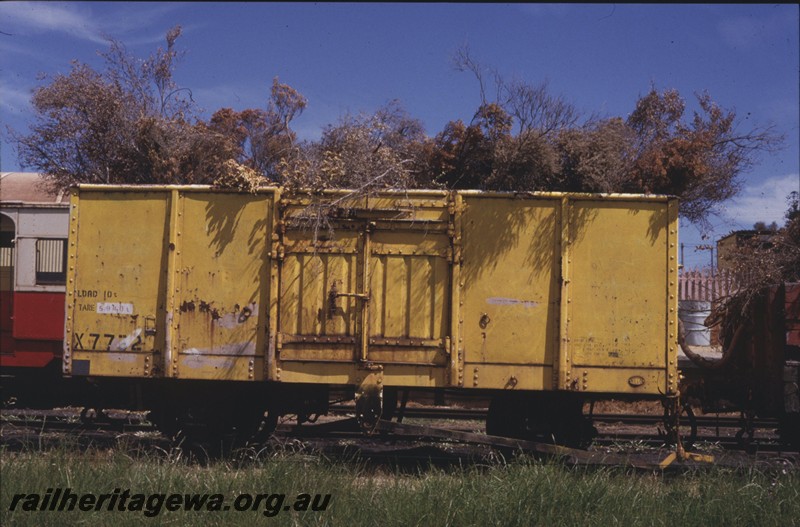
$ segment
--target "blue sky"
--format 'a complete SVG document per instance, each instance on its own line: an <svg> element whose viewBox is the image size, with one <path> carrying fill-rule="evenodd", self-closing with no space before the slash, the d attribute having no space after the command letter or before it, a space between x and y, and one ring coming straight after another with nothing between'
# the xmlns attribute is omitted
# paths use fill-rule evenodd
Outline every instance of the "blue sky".
<svg viewBox="0 0 800 527"><path fill-rule="evenodd" d="M467 44L476 59L505 75L534 83L548 80L553 93L562 95L584 112L626 117L650 87L678 89L694 109L694 93L706 90L721 106L736 110L743 127L772 125L787 138L783 151L765 156L742 177L743 191L713 222L712 239L759 220L783 222L786 194L800 188L800 66L798 34L800 11L797 5L483 4L203 3L115 2L1 2L0 7L0 116L2 139L0 170L14 171L21 169L7 137L6 125L25 132L31 117L29 98L40 74L68 73L71 59L102 67L96 51L107 49L106 34L123 42L134 55L145 57L162 44L165 31L178 23L185 30L177 45L186 53L177 70L177 82L192 90L196 102L210 113L221 107L263 107L274 76L306 95L310 105L294 126L301 138L316 139L323 127L346 113L371 112L392 99L399 99L412 116L422 119L429 135L437 134L450 119L470 120L479 102L478 86L471 75L454 70L451 57L458 48ZM687 266L708 262L710 254L692 249L703 241L693 226L681 225Z"/></svg>

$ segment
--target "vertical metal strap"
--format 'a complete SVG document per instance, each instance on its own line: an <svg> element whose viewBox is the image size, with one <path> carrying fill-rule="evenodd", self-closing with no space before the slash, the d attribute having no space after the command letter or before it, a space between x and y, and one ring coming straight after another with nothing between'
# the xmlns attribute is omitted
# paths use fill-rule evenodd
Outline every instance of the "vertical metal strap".
<svg viewBox="0 0 800 527"><path fill-rule="evenodd" d="M80 201L79 188L75 188L71 191L70 204L70 213L68 243L68 260L66 287L66 308L65 329L63 347L64 352L62 360L63 364L63 372L69 376L72 372L71 351L73 340L73 326L75 318L75 298L74 294L75 286L75 280L77 279L76 260L78 219L78 206Z"/></svg>
<svg viewBox="0 0 800 527"><path fill-rule="evenodd" d="M665 392L668 396L678 396L677 346L678 338L678 285L679 279L678 256L678 202L677 198L670 198L667 203L668 214L667 223L667 264L668 268L667 279L667 303L666 310L668 321L666 328L666 340L667 384Z"/></svg>
<svg viewBox="0 0 800 527"><path fill-rule="evenodd" d="M371 222L367 222L364 231L361 282L362 291L358 298L361 310L360 317L361 331L359 349L361 362L368 362L369 331L369 299L370 295L369 286L369 270L371 247L371 233L375 224Z"/></svg>
<svg viewBox="0 0 800 527"><path fill-rule="evenodd" d="M172 189L170 195L170 209L168 236L165 242L167 253L165 308L165 337L163 363L163 376L168 377L178 377L177 359L175 355L174 348L177 335L177 320L175 320L178 311L176 303L178 281L176 276L179 272L178 265L178 257L180 253L179 235L181 214L180 210L180 192L176 189Z"/></svg>
<svg viewBox="0 0 800 527"><path fill-rule="evenodd" d="M571 366L569 352L569 319L570 313L569 308L571 292L570 281L570 257L571 231L570 227L571 217L571 204L569 198L565 196L561 200L560 215L560 245L561 275L559 325L559 351L557 355L557 364L554 365L557 371L557 384L553 389L570 389Z"/></svg>
<svg viewBox="0 0 800 527"><path fill-rule="evenodd" d="M270 235L269 239L270 243L264 249L269 252L269 319L267 353L265 364L265 378L275 381L280 380L278 362L279 340L279 320L280 312L279 307L280 291L281 255L283 251L282 212L280 206L281 194L280 189L275 188L271 205L270 216L265 227Z"/></svg>
<svg viewBox="0 0 800 527"><path fill-rule="evenodd" d="M461 275L462 259L462 221L463 197L454 191L448 198L448 205L451 227L449 233L452 250L450 265L451 276L450 281L450 332L449 345L447 350L449 354L448 385L453 386L463 386L464 351L462 333L463 318L461 297L463 286Z"/></svg>

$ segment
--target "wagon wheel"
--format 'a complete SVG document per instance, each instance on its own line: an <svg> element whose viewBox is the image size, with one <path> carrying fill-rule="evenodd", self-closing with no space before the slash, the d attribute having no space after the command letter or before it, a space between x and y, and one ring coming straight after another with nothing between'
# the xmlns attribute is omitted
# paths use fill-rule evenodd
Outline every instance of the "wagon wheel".
<svg viewBox="0 0 800 527"><path fill-rule="evenodd" d="M493 398L489 408L486 424L487 434L554 444L574 448L587 448L598 433L591 422L582 412L583 399L550 394L516 394L503 394Z"/></svg>
<svg viewBox="0 0 800 527"><path fill-rule="evenodd" d="M148 417L164 435L171 439L175 444L191 450L204 451L208 455L215 456L246 445L252 440L257 440L264 436L269 437L277 423L277 414L272 413L265 418L265 412L254 405L246 406L235 411L227 410L223 407L178 405L165 404L157 410L151 411Z"/></svg>

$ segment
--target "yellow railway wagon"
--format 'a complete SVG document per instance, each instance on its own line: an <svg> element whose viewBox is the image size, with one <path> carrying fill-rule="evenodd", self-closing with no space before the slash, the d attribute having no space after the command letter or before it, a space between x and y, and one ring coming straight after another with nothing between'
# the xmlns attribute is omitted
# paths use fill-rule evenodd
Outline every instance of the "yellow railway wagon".
<svg viewBox="0 0 800 527"><path fill-rule="evenodd" d="M160 405L186 400L180 386L203 386L189 398L197 403L209 389L221 400L238 389L251 401L266 394L275 413L292 409L276 399L301 399L321 386L350 387L355 395L379 402L383 389L414 388L478 390L502 396L513 393L573 394L564 397L624 396L639 397L677 396L677 200L665 196L421 191L386 192L364 197L340 190L312 196L269 187L249 194L196 186L80 186L72 189L64 372L69 375L147 381L139 384Z"/></svg>

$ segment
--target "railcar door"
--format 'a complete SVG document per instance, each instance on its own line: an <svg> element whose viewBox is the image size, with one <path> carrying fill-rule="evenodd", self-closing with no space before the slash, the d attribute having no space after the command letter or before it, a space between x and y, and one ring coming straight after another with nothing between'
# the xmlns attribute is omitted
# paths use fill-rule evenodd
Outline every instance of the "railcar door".
<svg viewBox="0 0 800 527"><path fill-rule="evenodd" d="M350 382L354 366L378 364L388 367L425 367L441 371L448 363L449 354L452 235L447 197L443 192L427 195L388 195L344 201L341 195L330 196L323 206L304 199L284 200L282 238L284 252L280 276L278 361L285 380L311 380L317 363L326 363L324 374L328 382ZM409 377L409 385L422 381Z"/></svg>
<svg viewBox="0 0 800 527"><path fill-rule="evenodd" d="M374 221L366 220L363 252L367 274L365 278L370 296L366 315L369 339L364 347L366 360L382 363L405 363L419 365L445 366L448 355L448 338L450 334L450 300L452 251L447 203L445 199L403 203L403 199L383 198L375 202L375 210L379 211Z"/></svg>
<svg viewBox="0 0 800 527"><path fill-rule="evenodd" d="M356 295L365 290L360 253L363 243L363 233L358 222L336 219L323 221L316 216L326 214L309 199L283 199L282 244L283 257L280 274L280 332L278 336L279 361L318 361L349 362L355 359L356 339L361 327L361 306L364 300ZM330 295L331 290L334 294L343 294L332 299Z"/></svg>

